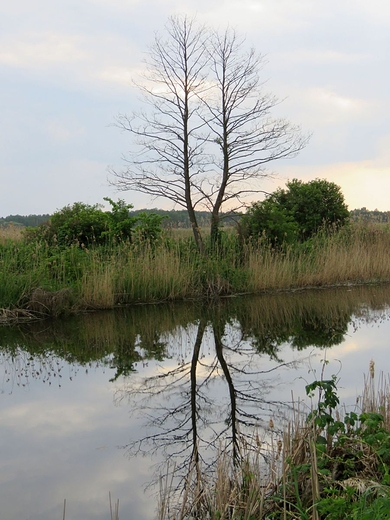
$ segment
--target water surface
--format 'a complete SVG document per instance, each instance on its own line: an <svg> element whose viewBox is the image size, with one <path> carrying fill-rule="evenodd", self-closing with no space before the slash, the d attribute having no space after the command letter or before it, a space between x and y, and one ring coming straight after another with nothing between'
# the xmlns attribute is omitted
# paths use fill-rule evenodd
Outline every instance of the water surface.
<svg viewBox="0 0 390 520"><path fill-rule="evenodd" d="M156 513L158 488L151 486L166 469L167 461L185 474L190 460L197 456L206 469L216 459L221 443L232 457L238 456L238 438L245 436L249 444L261 438L266 444L272 419L275 436L290 413L292 402L304 397L304 385L321 372L321 359L328 358L327 375L338 373L340 398L352 406L361 392L370 359L375 359L377 368L389 373L390 289L384 286L366 288L352 287L339 289L228 299L208 304L172 304L127 308L112 312L83 315L60 321L37 323L16 328L0 328L0 387L1 427L0 456L2 465L0 493L1 517L8 520L50 520L62 517L63 500L67 500L66 519L109 519L108 494L120 499L120 518L154 519Z"/></svg>

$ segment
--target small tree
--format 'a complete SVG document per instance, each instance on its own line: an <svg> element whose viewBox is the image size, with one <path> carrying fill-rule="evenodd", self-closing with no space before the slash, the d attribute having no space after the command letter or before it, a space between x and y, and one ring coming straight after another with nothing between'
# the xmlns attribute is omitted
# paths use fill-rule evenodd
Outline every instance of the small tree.
<svg viewBox="0 0 390 520"><path fill-rule="evenodd" d="M263 201L254 203L242 219L242 227L246 236L258 236L262 234L268 238L273 244L291 242L295 240L305 240L313 236L321 229L329 230L339 228L347 223L349 216L349 212L344 200L340 187L334 183L323 179L317 179L307 183L294 179L286 184L287 189L280 189L270 195Z"/></svg>

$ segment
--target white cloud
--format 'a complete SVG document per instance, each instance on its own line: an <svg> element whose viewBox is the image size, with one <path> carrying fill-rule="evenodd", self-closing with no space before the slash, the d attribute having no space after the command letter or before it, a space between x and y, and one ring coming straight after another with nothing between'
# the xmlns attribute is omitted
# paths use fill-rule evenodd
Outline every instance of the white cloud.
<svg viewBox="0 0 390 520"><path fill-rule="evenodd" d="M0 50L0 63L11 66L29 69L33 69L77 62L88 60L89 55L83 48L83 37L50 32L48 33L32 33L23 36L23 39L15 38L2 39Z"/></svg>
<svg viewBox="0 0 390 520"><path fill-rule="evenodd" d="M127 88L132 85L133 78L138 75L139 71L130 68L125 66L108 66L104 67L96 73L96 77L104 82L116 84L123 87Z"/></svg>
<svg viewBox="0 0 390 520"><path fill-rule="evenodd" d="M324 122L329 123L335 123L347 120L360 119L372 115L373 106L367 100L354 98L342 95L330 89L324 88L313 88L301 94L316 111L316 115L320 117L320 124Z"/></svg>

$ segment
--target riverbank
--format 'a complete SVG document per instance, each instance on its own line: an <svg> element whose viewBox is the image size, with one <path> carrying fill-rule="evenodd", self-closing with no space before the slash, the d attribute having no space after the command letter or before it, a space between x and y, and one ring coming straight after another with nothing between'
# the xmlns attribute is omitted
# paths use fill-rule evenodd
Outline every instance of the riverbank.
<svg viewBox="0 0 390 520"><path fill-rule="evenodd" d="M33 316L57 316L86 310L109 309L122 305L191 299L213 298L244 293L254 294L263 292L356 284L390 282L390 232L388 226L355 224L329 236L318 236L304 243L277 250L260 241L256 244L241 244L235 233L224 233L218 251L206 256L199 255L192 239L166 235L155 245L144 243L120 243L109 246L81 247L76 245L65 248L50 246L42 241L29 241L25 239L0 241L0 307L3 311L3 316L26 312Z"/></svg>

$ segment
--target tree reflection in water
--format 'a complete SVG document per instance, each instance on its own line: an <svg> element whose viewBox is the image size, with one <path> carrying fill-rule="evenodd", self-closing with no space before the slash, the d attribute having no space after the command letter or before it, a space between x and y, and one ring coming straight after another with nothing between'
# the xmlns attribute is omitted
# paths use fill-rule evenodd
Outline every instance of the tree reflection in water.
<svg viewBox="0 0 390 520"><path fill-rule="evenodd" d="M190 458L201 459L204 464L208 463L207 459L201 456L199 449L200 443L204 448L217 447L222 439L231 447L234 458L239 456L237 437L239 433L246 438L246 442L251 442L251 436L247 429L264 423L261 412L269 412L270 406L284 408L286 403L279 401L269 402L266 398L268 382L258 376L275 371L287 363L277 364L267 371L259 368L260 356L242 336L238 323L229 324L215 318L210 319L204 316L199 319L198 324L189 326L194 338L191 354L187 360L182 359L177 366L169 369L162 365L161 370L147 378L132 382L117 391L116 400L121 401L126 398L131 405L146 414L149 427L157 427L153 433L131 443L128 447L130 453L146 453L153 449L163 449L171 452L169 458L175 457L182 458L187 453ZM228 398L224 403L221 385L222 380L226 386ZM212 340L215 354L204 354Z"/></svg>
<svg viewBox="0 0 390 520"><path fill-rule="evenodd" d="M192 485L198 487L204 474L215 469L217 458L228 456L234 464L239 463L249 450L257 450L261 442L265 448L270 437L270 422L281 427L282 421L291 409L292 402L272 400L268 397L270 389L277 384L276 377L282 367L294 368L295 362L284 363L281 354L281 346L288 343L297 350L313 347L326 348L343 342L353 312L356 321L373 319L364 306L352 305L348 298L327 304L325 299L316 299L303 306L301 297L295 299L295 306L278 305L283 299L278 297L259 300L245 306L235 306L233 302L220 302L199 313L197 322L186 327L192 340L192 347L188 356L175 367L162 365L157 373L145 378L131 380L116 393L117 403L127 399L134 413L139 412L144 416L147 434L130 442L126 447L129 456L160 451L164 456L163 463L157 468L155 477L166 472L166 467L174 468L177 492L192 479ZM267 462L268 450L264 449L259 452ZM272 426L273 434L282 434Z"/></svg>
<svg viewBox="0 0 390 520"><path fill-rule="evenodd" d="M297 350L331 347L342 342L351 322L358 328L360 322L387 319L390 294L388 287L371 288L347 288L336 290L227 299L208 306L196 304L168 304L161 306L145 306L94 315L80 316L67 320L0 329L1 360L11 381L26 385L31 377L49 383L60 380L65 365L71 368L66 377L77 377L78 371L95 366L104 366L114 371L109 378L118 388L114 398L118 402L127 402L133 413L142 413L145 421L141 436L127 444L127 454L162 452L165 458L155 474L165 473L165 465L169 463L178 477L177 483L190 474L199 477L198 470L211 471L222 452L234 462L240 462L242 445L247 449L256 448L260 442L266 443L269 420L286 416L292 403L270 399L270 390L278 384L277 376L282 367L294 366L283 361L286 344ZM158 363L162 366L146 378L141 375L153 369L144 365Z"/></svg>

